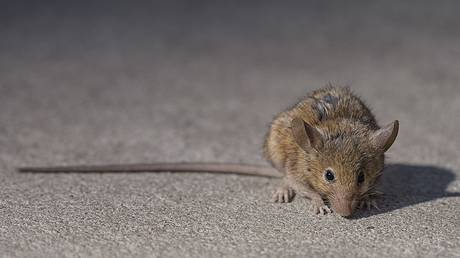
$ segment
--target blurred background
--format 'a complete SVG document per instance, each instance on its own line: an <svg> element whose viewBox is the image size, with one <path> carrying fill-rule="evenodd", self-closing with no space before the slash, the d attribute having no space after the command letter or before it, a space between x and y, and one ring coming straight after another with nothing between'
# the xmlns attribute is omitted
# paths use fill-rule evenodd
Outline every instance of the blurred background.
<svg viewBox="0 0 460 258"><path fill-rule="evenodd" d="M250 247L245 254L299 254L305 241L316 247L317 254L360 256L359 251L394 255L408 249L419 255L442 254L452 257L452 250L458 250L458 212L447 209L458 206L458 197L451 206L425 206L396 210L397 219L382 216L390 225L383 230L392 232L391 238L376 240L360 231L364 222L371 226L382 225L379 215L353 225L357 231L348 231L349 224L337 224L332 216L317 222L319 235L304 235L313 227L302 220L287 223L277 209L267 205L260 221L244 221L249 217L228 217L229 224L219 224L226 232L224 237L211 223L224 215L205 210L197 200L210 199L210 205L229 204L212 210L224 209L228 215L236 210L256 217L274 182L260 178L220 177L213 175L55 175L52 179L43 175L20 175L13 169L20 165L51 165L170 161L224 161L266 164L261 155L263 138L274 115L289 107L310 91L326 84L348 85L370 105L382 125L399 118L401 125L400 135L389 152L389 162L433 166L449 170L440 190L459 191L460 146L458 129L460 125L460 1L179 1L1 1L0 6L0 192L4 200L0 202L1 224L0 248L9 252L45 250L70 252L78 246L88 254L105 246L111 250L163 251L162 255L207 254L215 255L213 247L223 254L237 255L251 238L259 248ZM360 239L360 242L342 242L340 248L320 238L335 235ZM303 214L308 205L298 202L287 208L291 218ZM254 224L263 232L274 230L273 225L293 226L288 233L283 226L273 233L284 238L252 232ZM415 227L401 233L398 228L404 228L409 218ZM415 217L428 211L437 214L436 218ZM291 242L292 230L305 230ZM218 245L206 238L205 233L220 241ZM436 177L421 182L427 188ZM413 194L421 192L420 188L406 188ZM412 242L410 235L420 236L423 240ZM179 235L181 240L171 247L174 237ZM321 230L339 227L334 233ZM164 225L152 231L150 225ZM196 227L186 228L189 223L198 223ZM268 215L274 220L263 224ZM71 218L86 218L78 222ZM436 231L443 227L447 232Z"/></svg>
<svg viewBox="0 0 460 258"><path fill-rule="evenodd" d="M54 155L80 143L85 135L92 138L90 151L110 152L104 146L130 143L129 148L141 148L145 156L138 159L151 159L152 146L164 146L165 142L157 139L166 137L177 144L187 144L213 155L212 145L220 145L222 129L227 138L239 139L239 149L227 150L232 157L208 157L237 160L257 152L264 132L273 115L290 106L309 91L329 83L352 86L354 91L365 98L383 124L396 119L401 119L402 136L397 142L406 144L416 141L427 141L427 135L439 134L430 144L459 150L445 134L456 135L457 127L452 124L460 110L460 57L459 4L455 1L393 1L286 1L149 1L122 2L112 1L15 1L3 2L0 11L0 83L1 121L18 121L14 133L25 133L23 139L44 132L45 142L64 141L70 145L57 144ZM422 160L430 156L430 147L413 149L408 145L400 155L417 151ZM188 153L174 153L172 160L201 158ZM446 150L445 159L457 158ZM86 149L80 156L92 157ZM124 149L120 158L129 159ZM139 134L125 138L127 132ZM69 134L76 135L76 142L70 139ZM208 140L200 139L204 131ZM256 129L256 137L248 137ZM175 120L180 126L171 126ZM170 157L159 154L161 159Z"/></svg>

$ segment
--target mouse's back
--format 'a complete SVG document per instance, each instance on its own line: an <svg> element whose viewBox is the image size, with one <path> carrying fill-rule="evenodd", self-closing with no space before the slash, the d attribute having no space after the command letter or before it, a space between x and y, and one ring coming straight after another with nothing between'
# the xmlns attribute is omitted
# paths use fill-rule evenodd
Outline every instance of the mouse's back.
<svg viewBox="0 0 460 258"><path fill-rule="evenodd" d="M329 120L340 119L348 119L360 121L361 123L366 124L372 129L378 129L377 123L372 113L362 100L354 94L351 91L348 87L335 87L330 86L314 91L310 94L302 101L299 102L294 108L294 112L301 115L305 120L313 125Z"/></svg>

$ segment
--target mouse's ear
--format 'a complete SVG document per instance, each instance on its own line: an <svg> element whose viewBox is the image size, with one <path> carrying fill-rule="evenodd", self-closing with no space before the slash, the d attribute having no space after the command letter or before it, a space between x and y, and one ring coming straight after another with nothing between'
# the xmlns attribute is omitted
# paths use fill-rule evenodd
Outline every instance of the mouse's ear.
<svg viewBox="0 0 460 258"><path fill-rule="evenodd" d="M391 146L394 142L397 136L399 129L399 122L400 121L396 120L395 121L389 124L374 132L371 136L371 141L374 146L374 147L383 152L387 151Z"/></svg>
<svg viewBox="0 0 460 258"><path fill-rule="evenodd" d="M294 138L297 144L306 151L309 151L305 148L309 146L317 150L323 145L322 137L318 130L302 120L301 118L294 118L291 122L291 127Z"/></svg>

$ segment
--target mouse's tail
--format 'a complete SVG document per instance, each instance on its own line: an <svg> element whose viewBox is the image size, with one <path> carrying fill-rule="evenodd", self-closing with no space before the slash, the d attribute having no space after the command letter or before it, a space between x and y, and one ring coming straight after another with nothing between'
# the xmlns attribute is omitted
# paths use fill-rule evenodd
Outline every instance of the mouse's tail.
<svg viewBox="0 0 460 258"><path fill-rule="evenodd" d="M281 173L274 168L261 166L241 164L223 163L191 162L186 162L184 163L162 163L140 164L112 165L90 165L43 167L22 167L18 168L18 172L31 173L105 173L128 172L199 172L220 173L224 173L271 177L282 177Z"/></svg>

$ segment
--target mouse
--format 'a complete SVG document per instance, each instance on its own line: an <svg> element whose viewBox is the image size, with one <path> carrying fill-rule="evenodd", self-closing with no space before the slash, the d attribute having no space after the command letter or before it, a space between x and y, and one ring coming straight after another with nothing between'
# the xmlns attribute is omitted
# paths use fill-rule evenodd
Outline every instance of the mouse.
<svg viewBox="0 0 460 258"><path fill-rule="evenodd" d="M278 171L283 172L284 176L281 183L272 197L274 202L285 203L291 201L295 194L311 199L314 212L322 214L334 212L344 217L351 216L356 208L365 206L378 208L376 200L383 194L376 189L384 167L385 153L395 141L399 130L399 121L396 120L382 127L378 125L374 116L364 102L347 87L335 87L329 86L312 92L290 109L277 115L272 122L264 144L264 155Z"/></svg>
<svg viewBox="0 0 460 258"><path fill-rule="evenodd" d="M399 121L395 120L387 125L380 127L371 111L364 101L351 91L350 87L328 86L312 91L290 108L276 115L270 125L263 144L263 155L272 166L260 166L244 164L201 162L100 165L89 165L38 167L21 167L17 169L21 172L44 173L72 172L76 173L89 172L197 172L228 173L281 178L280 182L271 196L271 201L277 203L287 203L292 201L296 195L310 200L313 212L322 215L334 212L343 217L349 217L359 208L378 208L377 201L383 193L376 190L384 168L385 152L393 145L399 130Z"/></svg>

